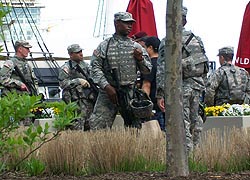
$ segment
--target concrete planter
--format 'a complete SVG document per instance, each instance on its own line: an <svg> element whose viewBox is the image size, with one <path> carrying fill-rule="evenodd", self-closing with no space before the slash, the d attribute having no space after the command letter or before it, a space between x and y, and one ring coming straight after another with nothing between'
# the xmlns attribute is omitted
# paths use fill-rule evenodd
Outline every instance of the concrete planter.
<svg viewBox="0 0 250 180"><path fill-rule="evenodd" d="M36 126L40 125L43 129L44 129L46 122L48 123L49 127L49 131L52 132L57 130L54 128L53 127L53 121L56 119L52 118L44 118L42 119L35 119L34 124Z"/></svg>
<svg viewBox="0 0 250 180"><path fill-rule="evenodd" d="M211 129L217 129L224 130L225 128L229 129L232 128L246 128L250 127L250 116L209 116L206 121L203 125L203 131L205 131Z"/></svg>

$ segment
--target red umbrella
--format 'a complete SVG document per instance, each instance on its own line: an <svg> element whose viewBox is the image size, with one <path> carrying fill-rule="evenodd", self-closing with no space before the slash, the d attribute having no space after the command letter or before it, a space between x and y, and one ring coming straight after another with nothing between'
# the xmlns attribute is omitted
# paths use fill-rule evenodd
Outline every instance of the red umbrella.
<svg viewBox="0 0 250 180"><path fill-rule="evenodd" d="M149 0L130 0L127 8L127 12L130 12L133 16L133 17L136 21L133 25L132 31L131 32L129 36L131 37L134 34L140 31L142 31L146 32L148 36L157 36L157 33L155 20L153 6L152 2Z"/></svg>
<svg viewBox="0 0 250 180"><path fill-rule="evenodd" d="M239 40L237 52L235 64L236 65L240 67L244 68L250 72L250 2L249 2L246 7L242 23L241 31Z"/></svg>

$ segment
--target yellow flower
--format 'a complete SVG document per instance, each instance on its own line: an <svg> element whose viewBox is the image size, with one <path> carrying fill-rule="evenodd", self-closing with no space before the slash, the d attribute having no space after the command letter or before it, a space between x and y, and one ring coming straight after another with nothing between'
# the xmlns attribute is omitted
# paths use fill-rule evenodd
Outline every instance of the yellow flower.
<svg viewBox="0 0 250 180"><path fill-rule="evenodd" d="M223 116L223 112L228 109L231 105L229 104L224 104L221 106L217 106L205 107L205 110L206 116Z"/></svg>

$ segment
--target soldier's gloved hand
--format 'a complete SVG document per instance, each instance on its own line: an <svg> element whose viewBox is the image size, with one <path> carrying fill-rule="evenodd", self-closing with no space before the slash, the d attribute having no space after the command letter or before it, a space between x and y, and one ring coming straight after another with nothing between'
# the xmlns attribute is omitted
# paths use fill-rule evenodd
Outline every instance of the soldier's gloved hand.
<svg viewBox="0 0 250 180"><path fill-rule="evenodd" d="M79 80L80 84L84 87L90 87L90 85L88 81L84 79L80 78Z"/></svg>
<svg viewBox="0 0 250 180"><path fill-rule="evenodd" d="M109 98L113 104L118 105L118 99L117 94L115 88L108 84L109 85L105 86L104 90L105 90Z"/></svg>
<svg viewBox="0 0 250 180"><path fill-rule="evenodd" d="M134 51L134 58L139 61L142 61L143 59L143 55L142 57L143 54L141 49L137 48L135 48Z"/></svg>

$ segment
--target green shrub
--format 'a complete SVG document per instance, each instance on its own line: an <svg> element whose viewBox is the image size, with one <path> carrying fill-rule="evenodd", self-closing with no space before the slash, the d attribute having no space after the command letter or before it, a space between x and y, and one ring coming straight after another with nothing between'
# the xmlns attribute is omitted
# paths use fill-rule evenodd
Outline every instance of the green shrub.
<svg viewBox="0 0 250 180"><path fill-rule="evenodd" d="M18 95L17 93L10 93L6 96L0 98L0 171L4 173L12 169L16 169L16 167L31 155L44 144L56 138L65 127L70 125L73 120L78 117L78 114L76 113L77 105L76 103L65 104L63 101L59 102L53 102L49 103L45 102L41 102L41 96ZM21 130L21 122L26 119L34 116L30 110L38 106L55 107L58 109L58 113L55 117L54 126L57 130L53 133L49 132L49 126L47 122L45 127L37 126L35 127L32 123L29 127L25 127ZM25 153L20 153L21 150ZM35 163L34 159L32 163Z"/></svg>
<svg viewBox="0 0 250 180"><path fill-rule="evenodd" d="M27 171L28 175L32 176L36 176L40 175L44 172L45 168L45 163L44 163L39 160L35 158L32 158L26 161L24 161L24 169L26 173Z"/></svg>

